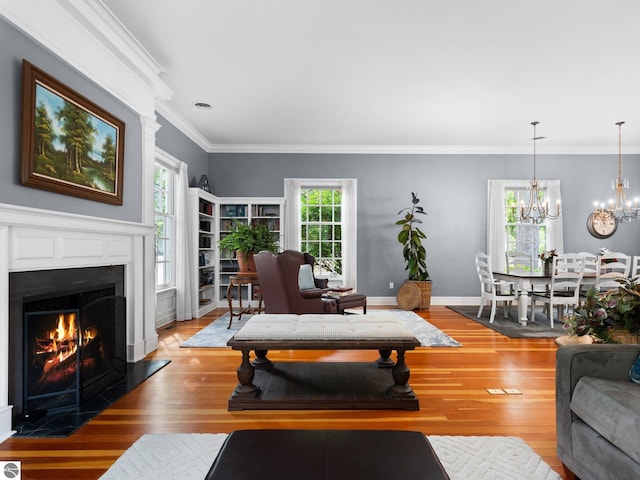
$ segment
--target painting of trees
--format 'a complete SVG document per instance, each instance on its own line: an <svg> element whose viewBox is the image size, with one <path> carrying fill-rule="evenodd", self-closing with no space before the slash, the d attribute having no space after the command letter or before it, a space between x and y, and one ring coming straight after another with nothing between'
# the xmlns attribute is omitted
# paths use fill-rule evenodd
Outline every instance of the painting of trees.
<svg viewBox="0 0 640 480"><path fill-rule="evenodd" d="M119 205L122 204L123 157L124 151L124 123L93 103L23 60L23 72L25 85L23 99L23 143L22 184Z"/></svg>

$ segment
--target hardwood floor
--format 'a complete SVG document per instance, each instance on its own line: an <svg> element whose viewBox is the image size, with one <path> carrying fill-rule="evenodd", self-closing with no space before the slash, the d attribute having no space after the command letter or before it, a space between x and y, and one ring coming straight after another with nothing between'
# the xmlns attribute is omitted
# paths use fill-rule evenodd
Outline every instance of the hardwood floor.
<svg viewBox="0 0 640 480"><path fill-rule="evenodd" d="M417 313L461 343L463 347L421 348L407 353L406 360L411 370L410 383L420 400L420 411L345 410L293 411L227 411L227 401L237 382L236 370L240 363L240 353L226 348L179 348L180 344L225 311L219 310L206 317L172 325L159 331L161 345L148 359L170 359L171 363L67 439L9 439L0 445L0 460L18 460L22 462L24 480L35 479L97 479L143 433L204 432L223 433L238 429L283 428L326 429L393 429L416 430L429 435L489 435L521 437L565 479L569 479L555 453L555 356L557 347L553 339L511 339L494 332L442 306L432 306L430 310ZM372 356L370 351L273 351L268 355L272 360L363 361ZM489 395L486 388L516 388L522 395Z"/></svg>

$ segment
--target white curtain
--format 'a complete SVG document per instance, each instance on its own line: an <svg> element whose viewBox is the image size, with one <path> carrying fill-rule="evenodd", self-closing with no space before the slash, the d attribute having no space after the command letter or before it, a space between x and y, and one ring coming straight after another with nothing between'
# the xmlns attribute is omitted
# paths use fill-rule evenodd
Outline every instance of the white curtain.
<svg viewBox="0 0 640 480"><path fill-rule="evenodd" d="M284 183L285 203L285 226L283 250L289 249L299 251L301 247L300 244L300 229L299 200L302 180L298 179L285 179Z"/></svg>
<svg viewBox="0 0 640 480"><path fill-rule="evenodd" d="M506 250L505 227L505 193L507 189L520 189L529 187L529 180L488 180L487 231L487 252L491 257L493 270L501 271L506 269L505 256ZM547 220L546 239L545 249L556 249L559 253L563 252L563 238L562 215L558 220ZM551 209L555 208L556 202L561 200L560 185L560 180L547 180L540 183L546 188L546 193Z"/></svg>
<svg viewBox="0 0 640 480"><path fill-rule="evenodd" d="M506 269L505 258L505 210L504 212L506 180L488 180L488 197L487 215L488 219L487 230L487 254L490 255L492 263L491 268L495 271L501 271Z"/></svg>
<svg viewBox="0 0 640 480"><path fill-rule="evenodd" d="M197 299L193 292L197 291L198 285L194 284L197 266L195 253L193 250L195 242L193 236L195 234L192 222L193 209L198 207L190 205L187 164L180 162L177 175L175 192L176 198L176 209L175 213L176 225L175 257L176 277L176 317L177 321L189 320L195 317L198 309Z"/></svg>

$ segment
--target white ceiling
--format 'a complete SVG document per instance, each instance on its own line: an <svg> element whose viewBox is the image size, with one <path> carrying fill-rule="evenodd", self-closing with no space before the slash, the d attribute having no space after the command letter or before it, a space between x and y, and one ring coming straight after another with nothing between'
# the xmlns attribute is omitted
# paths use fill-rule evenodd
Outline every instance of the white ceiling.
<svg viewBox="0 0 640 480"><path fill-rule="evenodd" d="M101 0L164 70L162 78L174 93L159 112L169 112L190 127L208 151L320 151L531 152L532 121L540 121L537 134L547 138L538 143L538 153L596 153L617 151L618 133L615 122L623 120L623 153L640 152L640 1L631 0ZM208 102L213 108L206 110L195 108L194 102Z"/></svg>

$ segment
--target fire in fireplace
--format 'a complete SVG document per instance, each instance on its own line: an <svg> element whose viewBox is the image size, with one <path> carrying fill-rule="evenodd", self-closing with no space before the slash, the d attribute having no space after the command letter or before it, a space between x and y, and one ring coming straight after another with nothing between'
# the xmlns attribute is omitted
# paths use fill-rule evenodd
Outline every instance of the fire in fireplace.
<svg viewBox="0 0 640 480"><path fill-rule="evenodd" d="M33 283L23 278L15 278L13 284L21 295L16 294L12 309L17 315L10 316L12 333L22 338L13 348L16 367L20 367L21 374L15 376L16 382L13 396L20 414L24 417L36 417L43 412L55 412L78 407L84 402L126 376L126 303L123 294L123 275L117 275L118 279L113 281L113 272L109 269L102 275L90 275L96 271L77 275L69 286L48 271L45 276L51 275L48 287L44 288L45 282L35 282L43 287L33 287ZM17 322L18 311L22 322Z"/></svg>

